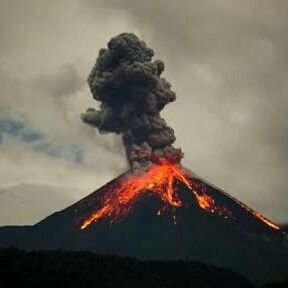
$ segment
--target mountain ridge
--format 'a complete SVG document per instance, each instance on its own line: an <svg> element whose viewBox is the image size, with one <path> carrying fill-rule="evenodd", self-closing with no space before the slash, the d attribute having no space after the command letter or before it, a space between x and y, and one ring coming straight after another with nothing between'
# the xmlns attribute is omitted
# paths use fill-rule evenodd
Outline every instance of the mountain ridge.
<svg viewBox="0 0 288 288"><path fill-rule="evenodd" d="M64 188L45 185L29 184L24 183L18 185L0 188L0 218L1 220L0 225L16 225L31 225L35 224L45 217L57 210L62 210L64 206L70 205L76 200L75 196L71 195L71 190L67 190ZM10 211L17 211L17 217L12 213Z"/></svg>
<svg viewBox="0 0 288 288"><path fill-rule="evenodd" d="M120 283L124 287L145 287L169 288L183 286L223 288L255 288L252 284L240 275L232 271L226 269L222 269L209 265L185 260L177 261L140 261L136 259L113 256L103 256L87 252L55 251L23 252L25 251L14 249L0 249L0 284L5 288L8 282L11 287L60 287L96 287L114 287ZM18 277L11 277L16 274Z"/></svg>

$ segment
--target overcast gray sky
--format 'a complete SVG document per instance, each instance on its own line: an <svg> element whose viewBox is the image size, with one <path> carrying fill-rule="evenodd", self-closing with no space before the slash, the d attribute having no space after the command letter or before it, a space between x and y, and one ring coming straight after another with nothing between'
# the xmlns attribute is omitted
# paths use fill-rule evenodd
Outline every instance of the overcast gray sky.
<svg viewBox="0 0 288 288"><path fill-rule="evenodd" d="M81 122L79 116L88 106L96 106L87 87L86 80L100 48L105 46L110 37L122 32L134 32L156 51L155 58L161 58L166 64L165 77L171 82L177 94L177 101L167 107L163 114L169 125L174 128L177 139L176 146L180 146L185 154L184 165L214 184L276 221L288 221L288 123L287 119L288 111L288 2L279 0L185 0L181 1L155 0L138 1L134 0L53 0L49 1L27 0L0 0L0 206L12 207L0 215L0 224L19 224L36 222L47 214L47 200L43 201L43 214L39 213L41 203L34 218L29 213L29 221L13 201L13 192L25 199L26 207L32 207L36 187L56 198L58 203L49 202L49 211L64 208L67 204L83 197L126 169L126 163L121 142L113 136L103 136ZM61 197L54 196L57 190L61 191Z"/></svg>

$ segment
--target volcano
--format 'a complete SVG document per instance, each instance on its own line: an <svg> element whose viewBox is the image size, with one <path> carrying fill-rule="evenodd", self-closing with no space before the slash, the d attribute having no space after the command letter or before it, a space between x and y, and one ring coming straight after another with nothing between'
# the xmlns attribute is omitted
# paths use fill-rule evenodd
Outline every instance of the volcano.
<svg viewBox="0 0 288 288"><path fill-rule="evenodd" d="M30 250L52 250L56 249L69 250L83 250L95 252L101 254L113 254L153 260L189 259L231 269L240 273L255 282L265 282L278 280L287 277L288 268L287 240L284 240L285 232L276 224L223 191L208 183L193 173L179 165L164 162L151 166L150 170L136 173L126 172L80 201L69 207L48 217L34 226L12 227L4 227L0 229L0 241L4 247L10 246Z"/></svg>
<svg viewBox="0 0 288 288"><path fill-rule="evenodd" d="M176 94L171 89L171 84L161 76L165 66L161 60L153 60L154 51L150 48L134 34L123 33L109 40L107 47L100 50L95 64L88 78L88 83L94 99L100 103L99 110L90 107L81 116L82 120L102 133L114 133L121 136L124 144L129 170L82 200L62 211L53 214L34 226L27 227L5 227L0 230L0 242L2 246L13 246L30 250L56 249L69 250L84 250L104 254L113 254L153 260L189 259L235 270L255 282L277 281L288 276L288 248L284 230L278 225L218 188L208 183L181 165L181 160L184 155L181 149L172 146L176 139L174 131L160 115L164 107L176 99Z"/></svg>

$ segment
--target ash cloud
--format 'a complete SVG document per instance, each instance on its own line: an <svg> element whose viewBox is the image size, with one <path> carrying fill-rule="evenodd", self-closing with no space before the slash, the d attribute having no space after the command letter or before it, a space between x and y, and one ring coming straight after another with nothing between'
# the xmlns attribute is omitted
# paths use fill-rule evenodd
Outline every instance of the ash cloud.
<svg viewBox="0 0 288 288"><path fill-rule="evenodd" d="M166 159L172 162L179 163L183 155L180 149L176 149L172 145L176 139L172 128L167 125L165 121L160 115L161 110L169 103L175 101L176 97L175 93L171 89L171 84L164 78L161 75L165 68L164 63L160 60L151 61L154 55L154 51L150 48L146 46L145 42L138 39L136 35L128 33L122 33L109 41L106 49L101 49L95 64L87 80L94 99L100 102L100 110L90 108L80 116L84 122L97 128L100 133L114 133L122 135L123 142L126 150L127 159L132 170L149 166L149 164Z"/></svg>

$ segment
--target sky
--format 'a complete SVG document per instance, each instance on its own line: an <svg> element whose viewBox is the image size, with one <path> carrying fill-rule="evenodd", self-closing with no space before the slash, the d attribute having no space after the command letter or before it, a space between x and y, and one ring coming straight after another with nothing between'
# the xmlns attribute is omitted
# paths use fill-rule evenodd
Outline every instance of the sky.
<svg viewBox="0 0 288 288"><path fill-rule="evenodd" d="M155 59L162 59L166 65L165 76L177 94L177 100L166 107L162 114L169 125L174 128L177 139L175 146L181 147L185 154L183 164L197 174L223 189L240 200L278 222L288 222L288 184L287 180L288 164L288 59L287 55L288 45L288 2L277 0L184 0L180 1L154 0L139 1L135 0L53 0L49 1L27 0L0 0L0 225L15 224L33 224L54 211L61 209L87 195L127 169L127 165L120 138L112 135L101 135L80 121L80 114L90 107L97 107L97 103L93 100L86 81L100 48L105 47L110 38L122 32L133 32L155 50Z"/></svg>

